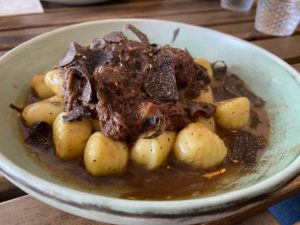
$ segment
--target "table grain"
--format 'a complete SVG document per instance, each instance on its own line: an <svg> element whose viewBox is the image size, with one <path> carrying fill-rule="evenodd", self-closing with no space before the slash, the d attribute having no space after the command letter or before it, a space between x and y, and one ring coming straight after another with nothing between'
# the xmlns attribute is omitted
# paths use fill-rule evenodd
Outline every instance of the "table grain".
<svg viewBox="0 0 300 225"><path fill-rule="evenodd" d="M0 57L8 51L18 45L38 35L58 28L66 25L89 21L116 18L152 18L183 22L199 26L203 26L232 35L250 42L267 50L280 57L300 72L300 27L298 27L293 35L289 37L274 37L255 31L254 27L255 7L248 12L236 12L224 10L219 6L219 1L212 0L119 0L109 3L80 7L61 6L56 4L44 3L45 13L41 14L23 15L4 17L0 17ZM55 224L64 225L104 225L104 223L95 222L78 217L61 211L46 205L30 196L25 193L8 181L0 174L0 225L15 225L19 224L26 225ZM262 196L252 200L241 206L236 207L223 211L226 215L225 219L205 224L216 225L227 224L252 225L276 225L280 223L267 211L268 207L294 194L300 192L300 175L299 175L282 188L273 193Z"/></svg>

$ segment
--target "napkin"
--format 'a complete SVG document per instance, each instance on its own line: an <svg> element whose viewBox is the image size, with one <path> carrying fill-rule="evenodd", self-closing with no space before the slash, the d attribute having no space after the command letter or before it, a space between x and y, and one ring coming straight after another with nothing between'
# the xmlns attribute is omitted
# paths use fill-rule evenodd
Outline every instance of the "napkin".
<svg viewBox="0 0 300 225"><path fill-rule="evenodd" d="M43 8L39 0L0 0L0 16L6 16L24 14L41 13L45 12L43 10Z"/></svg>

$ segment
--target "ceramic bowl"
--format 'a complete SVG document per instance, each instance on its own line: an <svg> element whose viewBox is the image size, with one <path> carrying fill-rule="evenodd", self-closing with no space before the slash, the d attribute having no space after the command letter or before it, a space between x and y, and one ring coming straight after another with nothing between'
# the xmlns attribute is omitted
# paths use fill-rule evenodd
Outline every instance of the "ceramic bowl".
<svg viewBox="0 0 300 225"><path fill-rule="evenodd" d="M293 68L274 55L258 47L234 37L205 28L167 21L136 19L117 19L91 22L65 27L39 36L17 47L6 54L0 60L0 124L0 169L9 180L28 193L48 204L74 214L91 219L110 223L123 224L193 224L212 220L222 217L222 213L212 214L215 210L222 209L276 189L300 172L300 103L300 76ZM24 98L24 94L29 87L31 77L35 74L49 69L63 57L71 41L74 40L82 44L86 44L93 38L114 31L122 30L123 26L129 22L147 34L151 42L162 44L170 43L175 29L180 28L180 32L173 46L188 49L193 56L204 57L211 61L224 60L228 65L230 71L237 74L260 96L266 101L266 108L270 116L271 124L271 133L268 147L261 159L258 169L254 172L237 180L221 192L211 196L185 200L159 201L149 201L127 200L93 194L86 190L75 187L63 180L55 178L51 173L35 163L24 150L18 126L17 114L8 107L10 103L20 104Z"/></svg>

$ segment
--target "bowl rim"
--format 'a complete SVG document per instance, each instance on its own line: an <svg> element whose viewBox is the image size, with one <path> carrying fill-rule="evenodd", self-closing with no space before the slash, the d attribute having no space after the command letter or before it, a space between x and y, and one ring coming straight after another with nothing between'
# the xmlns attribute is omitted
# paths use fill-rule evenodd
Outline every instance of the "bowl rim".
<svg viewBox="0 0 300 225"><path fill-rule="evenodd" d="M300 153L290 165L271 177L249 187L234 191L198 199L172 200L162 200L158 201L152 200L131 200L105 196L83 192L70 188L58 185L43 179L26 171L9 160L0 152L0 170L7 178L15 183L28 188L38 195L50 197L56 201L83 209L90 208L97 211L106 211L110 213L118 214L122 213L127 216L138 216L146 213L153 217L159 217L163 215L176 215L181 217L186 214L199 213L215 210L273 191L284 184L300 172ZM87 22L67 26L42 34L27 41L16 47L0 57L0 65L2 65L12 57L19 52L35 43L35 42L44 38L50 36L76 28L77 29L89 25L107 24L116 22L123 23L141 22L144 23L160 23L176 25L194 29L201 29L207 32L247 45L264 54L286 69L296 82L300 83L300 77L297 71L281 59L273 54L253 44L230 35L207 28L186 24L184 23L153 19L139 19L127 18L125 19L111 19ZM75 198L73 196L80 196Z"/></svg>

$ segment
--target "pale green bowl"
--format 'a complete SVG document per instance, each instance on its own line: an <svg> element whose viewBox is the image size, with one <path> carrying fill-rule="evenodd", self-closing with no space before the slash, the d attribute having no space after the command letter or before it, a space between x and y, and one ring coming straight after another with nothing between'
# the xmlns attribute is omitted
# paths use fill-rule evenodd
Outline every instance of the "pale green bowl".
<svg viewBox="0 0 300 225"><path fill-rule="evenodd" d="M213 210L220 209L274 190L300 172L300 77L298 73L282 60L268 52L247 42L209 29L178 23L154 20L132 19L117 19L79 24L56 30L37 37L15 48L0 59L0 94L1 98L0 107L0 169L7 178L25 191L39 199L53 206L77 215L92 219L111 223L134 224L189 224L213 220L225 216L221 213L213 214ZM33 75L49 69L63 57L71 41L74 40L82 44L87 44L92 38L103 35L111 31L122 30L123 26L128 23L135 25L147 34L151 41L161 44L170 43L173 31L179 27L180 33L175 43L175 47L187 48L193 56L204 57L212 61L223 60L228 64L231 71L237 74L260 96L267 102L266 106L271 120L271 134L268 148L263 155L257 171L235 181L233 185L223 193L212 196L189 200L165 201L147 201L125 200L88 193L50 175L49 171L43 169L26 154L18 128L16 113L9 108L10 103L21 103Z"/></svg>

